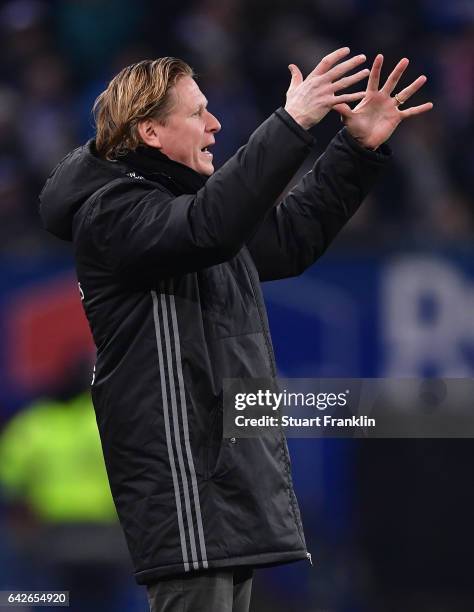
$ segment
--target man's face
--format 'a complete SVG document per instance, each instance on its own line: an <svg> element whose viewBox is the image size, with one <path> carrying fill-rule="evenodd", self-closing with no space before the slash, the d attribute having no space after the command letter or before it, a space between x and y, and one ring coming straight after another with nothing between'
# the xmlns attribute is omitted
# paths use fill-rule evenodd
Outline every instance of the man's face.
<svg viewBox="0 0 474 612"><path fill-rule="evenodd" d="M194 79L188 76L184 76L179 79L174 87L175 104L164 125L157 125L160 150L171 159L189 167L203 175L209 176L214 172L213 155L206 149L215 143L214 135L222 128L219 122L207 109L207 101Z"/></svg>

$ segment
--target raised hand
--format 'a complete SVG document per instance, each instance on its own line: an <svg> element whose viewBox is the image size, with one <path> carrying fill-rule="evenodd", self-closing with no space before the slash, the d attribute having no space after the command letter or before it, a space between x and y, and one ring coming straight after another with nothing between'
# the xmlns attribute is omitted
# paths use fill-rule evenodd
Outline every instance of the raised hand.
<svg viewBox="0 0 474 612"><path fill-rule="evenodd" d="M338 64L338 62L348 55L351 51L347 46L333 52L324 57L308 76L304 80L300 69L295 65L290 63L289 68L292 76L290 85L286 95L286 102L285 109L303 128L308 129L316 124L333 108L338 105L360 100L365 96L365 92L335 95L338 92L360 81L369 75L369 69L364 69L350 76L344 75L366 61L365 55L358 55Z"/></svg>
<svg viewBox="0 0 474 612"><path fill-rule="evenodd" d="M352 136L368 149L376 149L391 136L397 127L404 119L427 112L433 108L433 104L429 102L402 110L398 107L406 103L408 99L424 85L427 79L425 75L420 76L408 86L392 97L393 92L410 61L406 58L400 60L379 91L380 74L383 62L383 56L379 54L375 59L370 73L366 92L363 98L356 107L352 110L346 102L332 107L339 113Z"/></svg>

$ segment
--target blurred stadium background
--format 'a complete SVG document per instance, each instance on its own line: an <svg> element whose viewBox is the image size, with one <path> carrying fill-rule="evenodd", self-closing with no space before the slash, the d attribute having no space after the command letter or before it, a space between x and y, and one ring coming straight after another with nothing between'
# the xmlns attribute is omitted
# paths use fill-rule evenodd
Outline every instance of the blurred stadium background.
<svg viewBox="0 0 474 612"><path fill-rule="evenodd" d="M472 376L474 372L474 138L474 0L193 0L60 0L13 0L0 3L0 356L0 589L70 589L75 611L139 612L147 609L144 589L135 586L105 479L92 409L86 394L94 358L92 342L80 306L70 245L51 239L40 227L36 198L47 175L64 154L94 134L90 111L93 101L120 68L139 59L169 55L182 56L197 70L199 81L223 127L214 150L216 164L222 164L266 116L283 103L289 81L288 62L297 63L306 74L327 51L348 44L354 53L365 52L371 62L377 51L385 54L385 73L403 55L411 59L404 85L423 72L430 80L412 103L434 100L435 111L404 124L390 142L395 155L392 167L329 252L301 278L266 285L265 289L278 362L283 376L329 377ZM295 479L314 567L302 563L257 573L252 611L353 612L466 612L474 610L473 484L474 446L470 440L290 440ZM313 131L318 140L311 159L317 158L341 124L333 113Z"/></svg>

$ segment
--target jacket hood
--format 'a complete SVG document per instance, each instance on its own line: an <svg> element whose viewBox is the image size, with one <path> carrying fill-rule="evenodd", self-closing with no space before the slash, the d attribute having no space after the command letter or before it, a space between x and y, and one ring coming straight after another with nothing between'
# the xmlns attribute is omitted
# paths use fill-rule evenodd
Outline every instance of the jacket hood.
<svg viewBox="0 0 474 612"><path fill-rule="evenodd" d="M90 140L84 145L72 151L55 167L49 176L40 194L40 215L45 229L63 240L72 241L72 223L75 214L91 195L109 182L123 175L126 171L122 164L101 159L96 154L94 140Z"/></svg>

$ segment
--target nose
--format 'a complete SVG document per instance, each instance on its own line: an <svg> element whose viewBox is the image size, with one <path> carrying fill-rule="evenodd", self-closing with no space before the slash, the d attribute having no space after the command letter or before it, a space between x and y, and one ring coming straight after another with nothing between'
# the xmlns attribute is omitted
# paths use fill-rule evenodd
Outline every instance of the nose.
<svg viewBox="0 0 474 612"><path fill-rule="evenodd" d="M221 129L221 125L217 118L211 113L207 111L208 116L207 121L207 131L214 133L218 133Z"/></svg>

